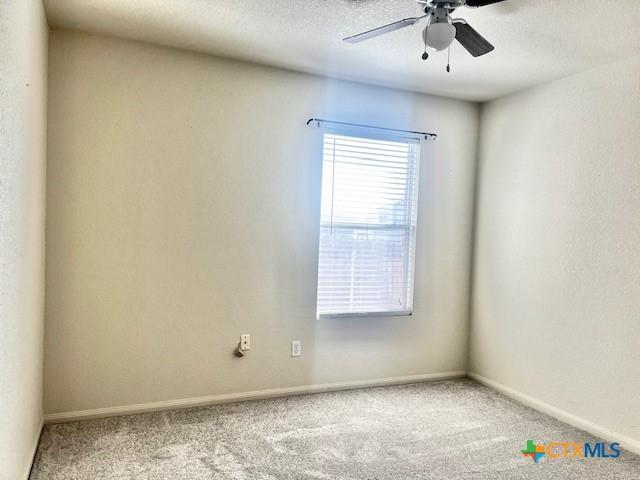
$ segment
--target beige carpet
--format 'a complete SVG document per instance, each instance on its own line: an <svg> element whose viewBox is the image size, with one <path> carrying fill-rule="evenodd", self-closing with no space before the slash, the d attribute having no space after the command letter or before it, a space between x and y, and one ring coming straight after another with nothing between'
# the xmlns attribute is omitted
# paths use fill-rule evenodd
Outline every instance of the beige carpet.
<svg viewBox="0 0 640 480"><path fill-rule="evenodd" d="M619 458L557 459L542 458L538 465L520 453L529 439L542 443L554 441L595 442L599 441L585 433L515 402L468 379L312 395L46 426L44 430L30 480L85 479L181 479L280 480L329 479L333 480L482 479L579 479L640 480L640 458L624 450Z"/></svg>

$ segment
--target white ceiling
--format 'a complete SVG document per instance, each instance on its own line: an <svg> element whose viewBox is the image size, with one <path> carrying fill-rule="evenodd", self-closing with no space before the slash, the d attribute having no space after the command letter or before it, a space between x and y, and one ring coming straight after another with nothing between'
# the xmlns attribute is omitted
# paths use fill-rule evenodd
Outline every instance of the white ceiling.
<svg viewBox="0 0 640 480"><path fill-rule="evenodd" d="M415 0L51 0L44 0L49 22L53 26L111 35L342 78L479 101L495 98L511 92L624 58L640 54L640 0L512 0L478 9L461 8L455 14L464 18L497 48L485 57L473 58L457 43L452 50L452 73L445 73L446 53L434 54L426 63L419 59L423 49L418 25L358 44L347 44L341 41L342 37L421 13Z"/></svg>

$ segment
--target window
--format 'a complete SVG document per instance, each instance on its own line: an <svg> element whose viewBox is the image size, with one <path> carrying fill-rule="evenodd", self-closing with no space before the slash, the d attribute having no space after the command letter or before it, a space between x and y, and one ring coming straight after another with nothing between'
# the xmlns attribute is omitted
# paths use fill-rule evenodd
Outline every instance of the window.
<svg viewBox="0 0 640 480"><path fill-rule="evenodd" d="M419 139L382 135L375 133L354 133L340 130L324 133L323 150L322 191L317 304L317 317L372 315L410 315L413 307L413 287L420 144Z"/></svg>

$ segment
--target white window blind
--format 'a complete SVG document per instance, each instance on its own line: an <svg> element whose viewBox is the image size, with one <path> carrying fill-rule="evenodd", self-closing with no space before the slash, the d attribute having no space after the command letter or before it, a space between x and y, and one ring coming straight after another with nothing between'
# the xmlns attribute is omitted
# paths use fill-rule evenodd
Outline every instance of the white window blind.
<svg viewBox="0 0 640 480"><path fill-rule="evenodd" d="M324 134L320 239L317 303L317 317L369 315L409 315L412 311L420 144L418 139L359 132L353 135L340 131Z"/></svg>

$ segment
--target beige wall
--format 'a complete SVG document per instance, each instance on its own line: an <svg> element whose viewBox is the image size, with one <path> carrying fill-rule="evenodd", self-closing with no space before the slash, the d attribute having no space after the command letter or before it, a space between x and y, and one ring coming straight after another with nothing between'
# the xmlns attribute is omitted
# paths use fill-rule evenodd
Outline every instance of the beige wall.
<svg viewBox="0 0 640 480"><path fill-rule="evenodd" d="M478 106L469 103L349 83L142 44L55 30L50 37L49 146L45 376L45 411L53 413L261 389L461 370L466 368L471 220ZM304 126L310 116L437 131L441 139L426 147L421 182L414 317L399 318L315 320L315 308L321 161L320 130ZM241 333L252 334L252 351L242 360L230 354ZM290 340L302 339L303 356L290 358Z"/></svg>
<svg viewBox="0 0 640 480"><path fill-rule="evenodd" d="M478 210L471 343L471 371L580 418L631 441L640 441L640 81L640 58L610 65L489 103L482 110Z"/></svg>
<svg viewBox="0 0 640 480"><path fill-rule="evenodd" d="M44 206L46 126L46 95L47 27L40 0L1 0L0 6L0 323L0 479L25 479L27 475L40 432L42 417L42 358L44 279Z"/></svg>

